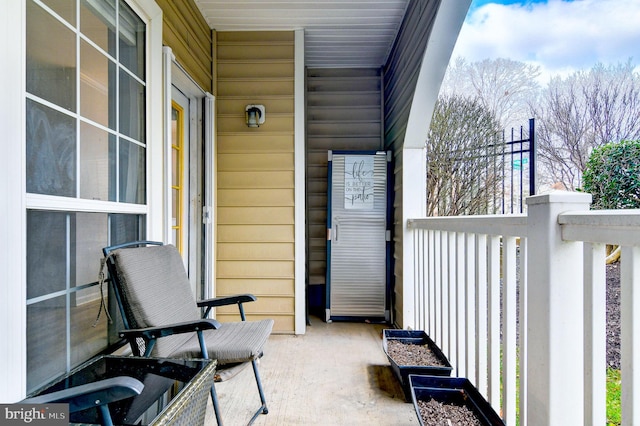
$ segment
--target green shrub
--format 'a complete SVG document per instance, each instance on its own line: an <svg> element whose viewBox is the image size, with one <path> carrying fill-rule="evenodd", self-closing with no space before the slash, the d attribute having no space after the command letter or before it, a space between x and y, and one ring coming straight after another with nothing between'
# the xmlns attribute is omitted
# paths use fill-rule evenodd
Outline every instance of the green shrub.
<svg viewBox="0 0 640 426"><path fill-rule="evenodd" d="M589 157L583 176L583 190L593 195L592 209L621 209L640 208L640 140L635 141L623 141L610 143L594 149Z"/></svg>

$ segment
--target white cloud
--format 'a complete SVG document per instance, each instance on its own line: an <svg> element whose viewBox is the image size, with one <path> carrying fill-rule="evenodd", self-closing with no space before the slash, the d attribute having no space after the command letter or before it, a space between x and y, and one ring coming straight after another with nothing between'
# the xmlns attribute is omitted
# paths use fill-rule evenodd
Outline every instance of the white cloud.
<svg viewBox="0 0 640 426"><path fill-rule="evenodd" d="M508 4L488 3L472 9L463 26L452 57L463 56L469 61L500 57L508 58L541 66L545 81L551 74L564 74L581 69L588 69L598 62L609 64L624 62L631 57L635 64L640 64L640 0L578 0L572 1L550 0L542 3Z"/></svg>

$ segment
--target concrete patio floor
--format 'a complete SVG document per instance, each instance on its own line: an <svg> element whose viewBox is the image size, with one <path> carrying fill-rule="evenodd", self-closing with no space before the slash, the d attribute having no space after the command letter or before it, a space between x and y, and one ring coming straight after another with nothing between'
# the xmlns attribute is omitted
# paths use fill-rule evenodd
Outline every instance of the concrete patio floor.
<svg viewBox="0 0 640 426"><path fill-rule="evenodd" d="M269 411L268 415L260 415L254 425L417 425L418 421L412 404L404 402L402 390L391 370L382 348L381 332L387 326L374 324L335 322L328 324L312 316L312 325L307 327L306 335L274 335L270 337L259 366ZM259 405L259 398L251 368L246 368L236 378L216 386L226 426L245 425ZM215 424L215 419L211 414L207 420L208 424Z"/></svg>

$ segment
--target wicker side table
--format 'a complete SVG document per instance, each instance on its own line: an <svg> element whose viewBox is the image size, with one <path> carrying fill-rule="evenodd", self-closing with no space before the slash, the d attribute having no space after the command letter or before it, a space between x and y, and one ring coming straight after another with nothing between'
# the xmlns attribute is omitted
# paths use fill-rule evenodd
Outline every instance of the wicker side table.
<svg viewBox="0 0 640 426"><path fill-rule="evenodd" d="M143 383L144 389L139 395L109 404L109 408L114 424L123 425L202 425L204 421L209 393L214 380L216 361L199 359L170 359L114 356L100 356L80 366L53 384L31 396L41 395L113 377L124 376L132 377ZM92 408L70 414L70 423L100 424L100 417L98 409Z"/></svg>

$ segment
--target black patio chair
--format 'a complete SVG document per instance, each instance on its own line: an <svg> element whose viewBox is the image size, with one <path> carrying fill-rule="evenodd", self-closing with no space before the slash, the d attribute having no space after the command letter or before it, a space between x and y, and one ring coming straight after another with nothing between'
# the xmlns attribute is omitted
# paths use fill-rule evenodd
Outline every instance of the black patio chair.
<svg viewBox="0 0 640 426"><path fill-rule="evenodd" d="M193 296L180 254L174 246L150 241L137 241L103 248L104 260L108 268L115 295L122 315L125 329L119 332L119 336L128 340L134 355L167 358L201 358L217 360L216 382L230 379L251 362L261 401L261 405L247 424L253 423L259 414L267 414L268 410L256 361L263 355L263 347L270 336L274 321L270 319L255 321L246 321L242 303L256 301L255 296L248 294L223 297L196 302ZM234 304L238 306L242 321L223 323L207 318L211 308ZM217 422L222 423L215 386L210 389ZM205 310L202 316L200 307Z"/></svg>

